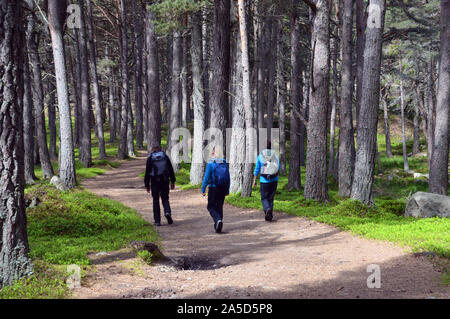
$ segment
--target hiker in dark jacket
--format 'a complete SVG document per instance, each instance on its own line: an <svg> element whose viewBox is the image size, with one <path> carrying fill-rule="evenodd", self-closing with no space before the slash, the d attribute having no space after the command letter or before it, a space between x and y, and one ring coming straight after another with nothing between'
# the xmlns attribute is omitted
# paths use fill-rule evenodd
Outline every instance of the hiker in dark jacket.
<svg viewBox="0 0 450 319"><path fill-rule="evenodd" d="M160 206L159 198L161 198L164 209L164 213L169 225L173 223L171 215L171 210L169 200L169 183L170 185L170 189L174 190L176 180L172 164L168 157L161 149L159 145L152 146L152 151L147 160L146 167L145 177L144 181L147 192L152 194L153 200L153 209L155 225L157 226L161 226Z"/></svg>
<svg viewBox="0 0 450 319"><path fill-rule="evenodd" d="M223 208L225 197L229 194L230 182L230 178L228 166L224 158L214 158L214 152L212 152L210 161L208 162L205 173L202 186L202 192L203 196L206 196L206 187L208 187L208 203L207 208L214 222L214 228L217 233L222 232L223 222Z"/></svg>
<svg viewBox="0 0 450 319"><path fill-rule="evenodd" d="M258 156L257 161L254 172L254 187L258 186L257 185L257 179L260 174L260 186L261 200L266 221L272 221L273 215L274 198L276 193L278 181L278 174L280 167L280 163L278 158L275 152L271 148L271 143L269 140L267 143L267 149L263 150Z"/></svg>

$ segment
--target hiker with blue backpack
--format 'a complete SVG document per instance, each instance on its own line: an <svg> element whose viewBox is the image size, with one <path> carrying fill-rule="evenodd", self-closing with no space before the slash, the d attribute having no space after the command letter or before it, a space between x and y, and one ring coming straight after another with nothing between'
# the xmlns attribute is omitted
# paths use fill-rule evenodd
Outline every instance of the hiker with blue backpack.
<svg viewBox="0 0 450 319"><path fill-rule="evenodd" d="M207 165L202 186L202 192L203 196L206 196L206 187L208 187L208 203L207 208L214 222L214 228L217 233L221 233L223 226L223 208L225 197L229 194L230 182L229 166L224 158L211 158ZM210 157L214 157L214 152L212 152Z"/></svg>
<svg viewBox="0 0 450 319"><path fill-rule="evenodd" d="M277 188L278 180L278 175L280 168L280 163L278 158L275 152L271 148L271 143L269 140L267 143L267 149L263 150L257 157L257 161L254 172L254 187L257 187L257 179L260 174L260 186L261 200L266 221L272 221L273 217L273 213L274 199Z"/></svg>
<svg viewBox="0 0 450 319"><path fill-rule="evenodd" d="M161 149L160 145L153 145L152 151L147 160L145 176L144 180L147 193L151 192L153 200L153 209L155 226L161 226L160 205L159 201L161 197L165 216L169 224L173 223L171 215L171 210L169 200L169 183L170 185L170 189L174 190L176 180L172 164L169 158Z"/></svg>

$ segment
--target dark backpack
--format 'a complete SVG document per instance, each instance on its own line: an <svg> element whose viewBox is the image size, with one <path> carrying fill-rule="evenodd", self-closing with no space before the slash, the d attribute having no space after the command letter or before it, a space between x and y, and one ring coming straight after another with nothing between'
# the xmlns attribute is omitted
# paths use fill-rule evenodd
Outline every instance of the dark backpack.
<svg viewBox="0 0 450 319"><path fill-rule="evenodd" d="M164 152L160 151L162 152L155 152L151 154L151 161L152 165L151 176L157 177L158 176L162 176L167 174L167 158Z"/></svg>
<svg viewBox="0 0 450 319"><path fill-rule="evenodd" d="M228 164L223 160L218 161L214 160L213 163L213 182L216 187L228 187L230 183L230 179L229 170Z"/></svg>

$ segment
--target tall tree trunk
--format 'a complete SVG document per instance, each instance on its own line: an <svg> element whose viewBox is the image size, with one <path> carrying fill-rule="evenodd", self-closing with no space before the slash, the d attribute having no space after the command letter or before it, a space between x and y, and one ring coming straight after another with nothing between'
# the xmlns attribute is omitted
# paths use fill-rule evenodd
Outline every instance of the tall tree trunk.
<svg viewBox="0 0 450 319"><path fill-rule="evenodd" d="M428 73L429 71L427 82L427 100L428 110L427 114L428 130L428 163L431 168L431 162L433 155L434 147L435 143L434 139L435 129L435 111L434 88L434 77L433 79L434 71L434 61L432 56L429 62L429 68Z"/></svg>
<svg viewBox="0 0 450 319"><path fill-rule="evenodd" d="M276 63L277 81L276 79L277 91L277 95L278 115L280 134L280 174L285 176L286 172L286 118L285 114L286 110L286 102L285 95L287 92L286 83L283 72L284 71L283 54L283 37L279 36L277 43L276 51L277 51ZM281 30L283 25L281 20L277 22L279 25L279 30Z"/></svg>
<svg viewBox="0 0 450 319"><path fill-rule="evenodd" d="M268 91L267 116L267 123L268 135L271 140L271 130L273 126L274 120L274 113L275 95L276 89L275 85L276 75L276 70L277 58L276 60L277 53L276 49L277 47L279 32L279 26L278 21L272 21L272 29L270 42L271 50L269 50L269 57L268 87L269 93Z"/></svg>
<svg viewBox="0 0 450 319"><path fill-rule="evenodd" d="M365 27L366 22L365 7L365 0L356 0L356 108L356 122L360 121L359 120L359 116L361 105L362 92L363 70L364 57L365 41Z"/></svg>
<svg viewBox="0 0 450 319"><path fill-rule="evenodd" d="M36 179L34 168L34 155L35 141L34 136L35 126L34 121L33 101L31 83L29 63L28 58L26 53L24 56L24 69L23 78L24 84L23 107L23 122L24 130L23 128L24 138L24 158L25 180L26 184L33 184L37 178Z"/></svg>
<svg viewBox="0 0 450 319"><path fill-rule="evenodd" d="M167 148L169 151L169 156L171 156L172 163L176 172L179 168L178 161L172 157L177 156L178 152L172 153L173 142L172 137L173 131L179 127L181 123L181 74L182 68L181 64L182 44L182 38L180 32L176 31L173 36L172 67L171 97L171 102L169 120L169 133L168 137Z"/></svg>
<svg viewBox="0 0 450 319"><path fill-rule="evenodd" d="M440 53L438 89L436 111L436 122L434 138L434 146L433 155L431 160L430 173L429 191L436 194L447 195L448 189L448 171L449 139L450 85L450 58L449 54L450 50L450 0L441 0L440 40Z"/></svg>
<svg viewBox="0 0 450 319"><path fill-rule="evenodd" d="M327 178L327 124L327 112L329 105L329 67L330 44L329 37L329 0L318 0L315 2L317 10L313 13L311 42L313 46L313 63L310 107L307 131L307 141L305 189L304 194L306 199L312 199L320 201L324 201L328 199Z"/></svg>
<svg viewBox="0 0 450 319"><path fill-rule="evenodd" d="M1 178L0 189L0 289L4 286L11 285L19 278L31 275L33 270L31 260L28 256L29 248L27 234L27 220L25 211L24 190L25 185L24 166L23 115L23 88L24 39L21 1L8 1L1 2L0 11L0 20L2 31L0 35L0 46L1 50L0 59L0 95L2 99L0 114L0 174Z"/></svg>
<svg viewBox="0 0 450 319"><path fill-rule="evenodd" d="M419 112L419 108L417 102L414 105L414 117L413 124L414 122L413 141L413 147L412 154L414 155L420 152L420 135Z"/></svg>
<svg viewBox="0 0 450 319"><path fill-rule="evenodd" d="M118 150L118 155L117 155L119 159L126 159L128 152L127 136L128 122L129 120L128 115L129 77L128 66L128 58L127 54L128 50L127 30L126 25L126 9L125 0L119 0L120 31L121 62L121 93L120 91L121 99L121 111L120 138Z"/></svg>
<svg viewBox="0 0 450 319"><path fill-rule="evenodd" d="M99 143L99 154L98 158L101 160L106 158L106 154L105 145L103 124L102 107L102 97L101 88L99 84L97 69L97 63L96 61L97 57L95 43L93 26L93 22L91 0L87 0L87 15L88 19L87 24L88 38L90 58L90 69L91 73L92 85L94 96L94 102L96 122L96 126L97 136Z"/></svg>
<svg viewBox="0 0 450 319"><path fill-rule="evenodd" d="M49 124L49 134L50 138L49 143L49 155L51 160L54 161L58 160L57 147L57 138L56 115L56 101L55 97L56 89L53 77L48 76L46 81L47 95L48 122ZM53 62L52 54L50 45L47 45L46 48L47 70L48 73L53 74L54 67Z"/></svg>
<svg viewBox="0 0 450 319"><path fill-rule="evenodd" d="M203 74L202 74L204 89L205 116L205 129L209 122L209 98L210 94L209 89L209 72L210 68L209 59L209 55L211 47L210 44L210 25L208 22L208 17L209 9L207 4L205 1L202 11L202 43L203 65Z"/></svg>
<svg viewBox="0 0 450 319"><path fill-rule="evenodd" d="M142 24L140 4L136 6L136 0L132 0L132 5L134 20L133 28L134 34L136 38L136 48L134 56L135 62L134 82L135 92L135 99L136 131L136 149L143 149L144 134L143 125L143 104L142 83L142 79L143 47L143 29Z"/></svg>
<svg viewBox="0 0 450 319"><path fill-rule="evenodd" d="M211 65L210 86L211 91L210 100L210 127L219 129L222 133L223 138L225 138L228 119L228 99L230 59L230 0L214 0L214 13L213 36L213 44L211 60ZM217 145L222 148L223 154L226 154L226 146L225 143L222 145Z"/></svg>
<svg viewBox="0 0 450 319"><path fill-rule="evenodd" d="M73 33L74 37L73 46L73 52L74 66L72 69L71 79L72 87L75 103L75 140L75 146L79 148L82 137L82 105L81 94L82 96L81 87L81 76L82 72L81 67L81 56L79 44L79 31L76 27Z"/></svg>
<svg viewBox="0 0 450 319"><path fill-rule="evenodd" d="M302 101L301 71L300 54L300 27L298 21L298 13L293 0L290 20L291 32L290 36L291 40L291 91L290 100L291 104L290 119L290 156L288 182L288 189L301 189L301 176L300 159L301 137L300 120L299 115L301 111Z"/></svg>
<svg viewBox="0 0 450 319"><path fill-rule="evenodd" d="M387 99L388 93L388 88L383 86L382 91L382 99L384 115L385 132L386 150L386 156L389 158L393 157L392 152L390 134L389 118L388 111L388 103Z"/></svg>
<svg viewBox="0 0 450 319"><path fill-rule="evenodd" d="M362 84L361 106L357 129L357 149L355 163L355 169L351 197L352 199L356 199L366 204L373 204L372 190L374 178L374 167L376 151L378 111L379 107L380 77L382 50L382 38L384 26L385 8L386 0L371 0L371 4L380 9L371 10L371 17L367 19L367 23L371 25L366 28L365 35L364 66Z"/></svg>
<svg viewBox="0 0 450 319"><path fill-rule="evenodd" d="M243 96L242 83L242 57L241 42L239 30L233 29L232 36L232 42L233 64L232 93L232 130L230 146L230 176L231 180L230 189L230 193L237 193L242 190L242 186L244 174L245 162L245 112L244 105L242 100ZM232 26L237 25L234 20L238 20L238 4L235 2L232 3Z"/></svg>
<svg viewBox="0 0 450 319"><path fill-rule="evenodd" d="M82 109L81 138L79 150L79 161L86 167L91 167L92 163L91 144L91 120L90 89L89 72L88 57L87 36L85 20L85 13L84 4L85 0L78 0L80 7L80 16L81 26L79 32L79 38L81 73L81 101Z"/></svg>
<svg viewBox="0 0 450 319"><path fill-rule="evenodd" d="M188 38L188 34L184 34L182 41L182 60L181 83L181 107L182 111L181 116L181 126L187 129L188 117L189 108L188 89L188 57L189 51ZM187 25L187 17L185 20L185 25Z"/></svg>
<svg viewBox="0 0 450 319"><path fill-rule="evenodd" d="M106 45L105 49L105 53L106 57L109 61L107 65L106 69L108 88L109 115L110 133L110 138L109 143L115 143L116 139L117 124L118 124L116 120L118 111L114 95L114 74L112 69L111 64L113 60L112 54L110 54L110 47Z"/></svg>
<svg viewBox="0 0 450 319"><path fill-rule="evenodd" d="M400 79L400 93L401 119L402 141L402 146L404 165L404 171L409 171L409 167L407 149L406 141L405 122L405 113L404 115L405 109L404 92L403 85L403 81L402 76L403 78L402 67L402 58L400 53L399 55L400 59L399 63Z"/></svg>
<svg viewBox="0 0 450 319"><path fill-rule="evenodd" d="M241 49L242 73L243 79L242 84L243 102L245 113L245 120L246 130L249 131L254 128L254 118L253 116L254 112L252 108L251 99L250 76L249 55L249 51L247 28L244 0L238 0L238 5L239 27L241 42ZM256 140L256 136L248 136L251 134L246 134L245 151L246 158L244 168L244 175L241 194L242 197L250 197L252 192L252 182L253 160L257 147Z"/></svg>
<svg viewBox="0 0 450 319"><path fill-rule="evenodd" d="M151 151L151 147L156 144L161 145L161 116L160 93L160 87L158 47L158 44L155 31L154 20L154 15L150 10L146 10L146 35L147 65L147 72L146 76L148 93L147 91L148 126L146 134L147 134L147 139L148 151Z"/></svg>
<svg viewBox="0 0 450 319"><path fill-rule="evenodd" d="M332 52L330 57L332 61L333 76L332 87L331 109L330 120L330 130L329 151L328 149L329 154L328 175L332 175L334 170L335 154L335 140L337 111L338 95L338 77L337 64L339 48L339 39L338 41L339 33L339 29L336 25L334 29L335 37L333 40Z"/></svg>
<svg viewBox="0 0 450 319"><path fill-rule="evenodd" d="M201 13L195 13L192 17L192 24L191 45L190 50L192 62L193 92L194 124L194 133L193 144L192 163L190 173L190 183L193 185L198 185L202 183L202 179L204 167L203 154L203 137L206 121L205 114L204 91L204 84L202 76L203 59L202 44L202 36Z"/></svg>
<svg viewBox="0 0 450 319"><path fill-rule="evenodd" d="M27 26L27 45L30 64L31 62L32 76L33 79L32 84L33 99L35 112L35 119L37 138L37 143L39 150L39 155L42 171L45 179L50 179L54 174L53 168L51 162L47 142L47 138L45 120L43 89L41 70L41 63L38 50L39 44L39 34L36 28L36 22L33 18L29 18Z"/></svg>
<svg viewBox="0 0 450 319"><path fill-rule="evenodd" d="M354 134L352 110L352 106L354 82L352 69L353 65L353 8L354 0L343 0L342 25L342 68L340 115L339 145L338 154L339 154L338 169L339 195L344 198L350 196L351 192L354 169L355 161L355 151Z"/></svg>

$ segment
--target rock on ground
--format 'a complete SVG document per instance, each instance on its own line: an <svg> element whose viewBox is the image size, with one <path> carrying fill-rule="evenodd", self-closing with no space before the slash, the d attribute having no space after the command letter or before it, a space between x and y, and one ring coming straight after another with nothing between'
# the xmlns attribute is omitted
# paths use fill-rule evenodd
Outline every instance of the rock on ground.
<svg viewBox="0 0 450 319"><path fill-rule="evenodd" d="M450 197L442 195L435 194L423 192L416 192L410 199L406 207L404 216L407 217L425 218L434 217L450 217Z"/></svg>

